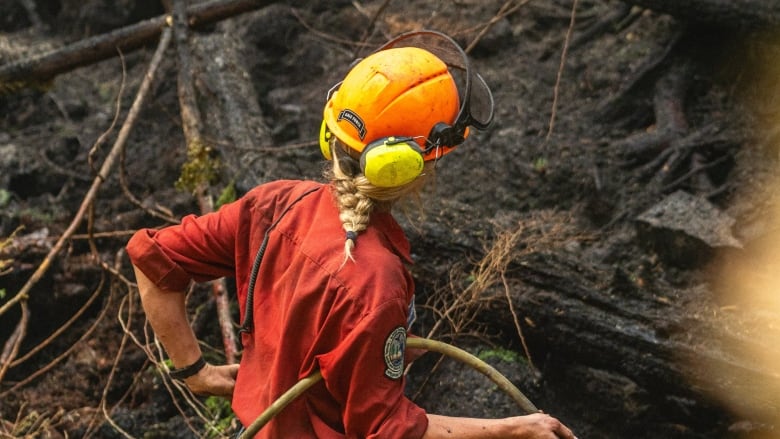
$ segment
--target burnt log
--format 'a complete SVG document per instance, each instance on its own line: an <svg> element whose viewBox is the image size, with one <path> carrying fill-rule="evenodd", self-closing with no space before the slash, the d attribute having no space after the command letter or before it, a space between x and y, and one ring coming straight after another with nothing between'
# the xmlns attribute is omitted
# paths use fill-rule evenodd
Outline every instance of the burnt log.
<svg viewBox="0 0 780 439"><path fill-rule="evenodd" d="M269 155L268 149L272 149L272 136L258 98L258 94L244 54L248 51L245 41L233 22L224 22L219 25L219 32L193 34L190 46L199 107L203 109L204 137L215 140L223 166L221 171L223 182L233 181L239 190L246 190L259 183L273 179L273 173L288 171L293 164L280 162L276 156ZM267 10L259 11L258 15L276 14L277 9L272 7Z"/></svg>
<svg viewBox="0 0 780 439"><path fill-rule="evenodd" d="M170 16L162 15L103 34L88 38L34 57L20 60L0 66L0 91L8 91L20 86L45 82L62 73L116 56L121 51L128 52L139 48L156 40L164 27L169 26ZM268 0L216 0L194 5L187 10L188 25L193 28L199 28L274 3Z"/></svg>
<svg viewBox="0 0 780 439"><path fill-rule="evenodd" d="M775 430L780 399L766 390L780 388L780 378L774 365L756 360L756 351L770 358L780 358L780 349L771 334L777 333L775 311L736 304L732 299L724 299L722 290L735 290L735 285L716 285L717 274L708 275L715 263L713 259L696 267L677 267L642 247L637 224L627 223L613 229L611 242L596 250L571 238L557 246L536 245L530 240L521 240L500 281L489 288L479 300L484 304L472 326L460 334L490 334L499 338L495 343L530 358L540 377L538 387L529 387L528 376L517 383L541 409L558 417L588 420L573 427L579 436L648 438L671 437L730 437L736 429L760 435ZM451 219L445 214L426 224L423 230L409 234L419 254L431 255L440 262L434 266L453 266L465 260L478 261L485 253L486 228L468 220L468 214ZM747 278L764 279L777 269L751 260L747 250L733 246L725 251L734 266L738 260L743 270L754 270ZM427 272L429 265L414 268L415 277L422 283L417 303L447 292L425 283L425 279L441 278L442 273ZM759 317L768 319L761 329L748 329ZM528 374L526 364L517 364L515 374ZM473 337L456 338L454 344L467 344ZM518 322L524 343L518 338ZM455 210L451 205L439 212ZM451 336L445 330L439 336Z"/></svg>
<svg viewBox="0 0 780 439"><path fill-rule="evenodd" d="M746 393L743 387L760 386L779 381L775 373L725 347L722 338L726 336L744 347L762 342L737 333L723 334L719 328L734 326L726 321L737 316L719 313L711 290L705 286L677 290L676 296L659 295L648 288L639 287L620 270L611 270L583 263L559 254L538 253L516 263L513 275L519 283L513 300L527 326L523 329L533 351L544 352L549 359L546 372L565 382L576 378L601 385L579 386L582 391L593 391L592 400L600 400L605 395L619 395L622 400L602 401L605 407L619 407L611 414L625 416L629 434L632 422L639 428L652 418L658 423L695 424L695 419L717 410L714 396L729 392L756 398L745 397L741 402L744 413L752 413L758 418L778 410L777 401L765 401L758 387ZM733 380L718 382L712 379L712 370L728 371ZM512 317L502 308L498 308L496 321L512 322ZM778 350L777 346L761 346L766 351ZM599 376L611 375L610 381L599 380ZM626 393L627 382L632 391ZM762 423L765 419L752 419Z"/></svg>
<svg viewBox="0 0 780 439"><path fill-rule="evenodd" d="M707 24L747 30L753 30L770 28L780 26L780 3L775 1L759 0L624 0L626 3L639 6L674 16L681 19Z"/></svg>

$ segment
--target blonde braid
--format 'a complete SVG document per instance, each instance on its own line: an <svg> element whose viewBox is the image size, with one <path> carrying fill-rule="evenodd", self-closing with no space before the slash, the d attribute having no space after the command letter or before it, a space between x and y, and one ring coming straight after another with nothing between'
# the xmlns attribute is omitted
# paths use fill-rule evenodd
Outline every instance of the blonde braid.
<svg viewBox="0 0 780 439"><path fill-rule="evenodd" d="M331 145L332 157L332 168L325 174L331 181L335 189L335 195L341 222L346 234L344 264L348 260L354 261L352 251L355 247L358 234L366 229L370 221L370 216L375 208L383 208L389 210L396 201L411 193L418 195L427 177L433 173L433 162L427 163L425 170L420 177L404 186L388 188L378 187L370 183L367 178L363 175L357 162L342 150L337 139L333 139Z"/></svg>
<svg viewBox="0 0 780 439"><path fill-rule="evenodd" d="M374 208L374 201L363 193L358 190L355 177L351 177L342 172L342 168L339 164L339 159L334 157L334 177L333 182L335 189L337 203L339 210L339 217L346 232L347 239L345 241L345 264L347 259L354 261L352 254L358 234L367 228L370 219L370 215Z"/></svg>

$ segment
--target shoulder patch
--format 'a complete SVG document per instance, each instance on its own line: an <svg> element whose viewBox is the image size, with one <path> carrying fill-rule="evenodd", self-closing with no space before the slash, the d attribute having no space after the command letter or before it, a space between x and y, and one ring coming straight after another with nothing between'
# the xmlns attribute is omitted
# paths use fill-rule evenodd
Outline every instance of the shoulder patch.
<svg viewBox="0 0 780 439"><path fill-rule="evenodd" d="M386 368L384 374L389 378L395 380L399 379L403 375L406 338L406 330L403 326L399 326L392 331L387 338L384 347L384 359Z"/></svg>

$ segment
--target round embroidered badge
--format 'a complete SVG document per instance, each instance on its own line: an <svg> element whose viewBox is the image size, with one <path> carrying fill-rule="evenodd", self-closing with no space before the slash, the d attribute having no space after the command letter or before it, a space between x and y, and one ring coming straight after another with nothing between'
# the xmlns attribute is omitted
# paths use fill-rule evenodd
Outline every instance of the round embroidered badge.
<svg viewBox="0 0 780 439"><path fill-rule="evenodd" d="M384 348L384 359L386 367L385 374L388 378L395 380L400 378L403 374L405 346L406 342L406 329L400 325L390 333L386 340Z"/></svg>

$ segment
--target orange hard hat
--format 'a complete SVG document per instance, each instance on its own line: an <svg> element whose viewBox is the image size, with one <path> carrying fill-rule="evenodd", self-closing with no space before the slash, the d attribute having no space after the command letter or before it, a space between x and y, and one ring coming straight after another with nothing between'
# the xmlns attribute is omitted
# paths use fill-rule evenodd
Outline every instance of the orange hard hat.
<svg viewBox="0 0 780 439"><path fill-rule="evenodd" d="M440 123L450 125L454 123L459 111L459 97L457 85L444 62L429 51L416 47L398 47L375 52L362 60L352 68L338 88L330 97L324 109L324 123L331 134L351 150L353 156L359 156L368 144L378 139L390 137L412 138L425 152L428 137L433 127ZM452 150L455 145L441 145L442 147L429 149L423 156L424 160L434 160Z"/></svg>

